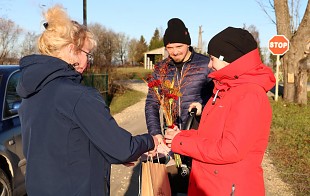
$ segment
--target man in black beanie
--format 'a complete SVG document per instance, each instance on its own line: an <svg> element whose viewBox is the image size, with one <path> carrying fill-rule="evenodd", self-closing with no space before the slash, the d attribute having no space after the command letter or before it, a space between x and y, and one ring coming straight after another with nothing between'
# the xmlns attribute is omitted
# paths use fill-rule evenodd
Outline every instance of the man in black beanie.
<svg viewBox="0 0 310 196"><path fill-rule="evenodd" d="M207 75L212 71L208 67L209 57L195 52L191 44L190 34L183 21L178 18L173 18L168 21L168 26L163 37L164 45L169 55L167 58L162 61L155 64L152 76L155 79L160 79L161 69L168 66L168 78L172 81L174 77L174 81L175 86L180 89L182 96L178 98L177 102L178 106L174 112L178 114L174 120L174 124L181 129L185 127L189 112L194 107L198 108L197 115L200 115L202 109L212 94L213 84L212 80ZM146 99L145 112L147 127L150 134L157 137L161 142L163 138L163 130L167 126L161 127L160 116L159 109L160 111L160 106L156 97L150 88ZM174 179L170 179L172 192L187 192L187 184L178 184ZM196 118L196 120L193 124L192 128L198 128L199 118Z"/></svg>

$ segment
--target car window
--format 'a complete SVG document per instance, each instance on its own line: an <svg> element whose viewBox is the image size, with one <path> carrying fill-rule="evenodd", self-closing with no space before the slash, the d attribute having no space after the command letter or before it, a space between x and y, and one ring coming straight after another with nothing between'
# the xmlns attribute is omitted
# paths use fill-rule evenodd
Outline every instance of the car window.
<svg viewBox="0 0 310 196"><path fill-rule="evenodd" d="M13 73L10 77L7 83L6 91L5 95L5 99L4 116L2 117L7 118L17 115L18 109L20 105L21 101L21 99L18 95L16 91L16 87L19 79L20 77L20 71Z"/></svg>

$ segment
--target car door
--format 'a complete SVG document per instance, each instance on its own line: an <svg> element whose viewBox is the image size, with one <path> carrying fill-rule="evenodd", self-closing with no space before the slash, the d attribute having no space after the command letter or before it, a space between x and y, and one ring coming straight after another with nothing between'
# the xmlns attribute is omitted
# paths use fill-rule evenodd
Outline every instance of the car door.
<svg viewBox="0 0 310 196"><path fill-rule="evenodd" d="M26 166L26 161L23 154L21 133L20 120L18 114L18 109L21 103L21 99L18 95L16 91L16 87L21 73L17 70L10 75L7 81L4 99L4 104L3 123L6 124L6 132L13 136L9 139L6 147L14 154L14 159L15 159L14 163L16 167L16 172L20 174L15 177L20 176L20 179L15 179L15 183L23 182L23 178L25 174Z"/></svg>

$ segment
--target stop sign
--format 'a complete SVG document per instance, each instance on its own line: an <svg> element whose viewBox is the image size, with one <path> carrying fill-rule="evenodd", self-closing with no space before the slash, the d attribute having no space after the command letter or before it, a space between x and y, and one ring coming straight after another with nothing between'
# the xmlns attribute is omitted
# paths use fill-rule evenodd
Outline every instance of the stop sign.
<svg viewBox="0 0 310 196"><path fill-rule="evenodd" d="M286 53L289 49L289 40L283 35L274 35L269 41L269 47L268 47L270 52L275 55L282 55Z"/></svg>

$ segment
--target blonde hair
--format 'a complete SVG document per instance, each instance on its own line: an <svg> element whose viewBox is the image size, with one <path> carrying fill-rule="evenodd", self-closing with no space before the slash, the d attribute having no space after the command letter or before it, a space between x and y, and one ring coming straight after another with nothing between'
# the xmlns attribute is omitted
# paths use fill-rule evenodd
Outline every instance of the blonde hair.
<svg viewBox="0 0 310 196"><path fill-rule="evenodd" d="M85 41L89 41L89 45L90 49L94 49L97 45L94 36L84 25L80 25L78 22L71 20L64 9L61 5L56 5L48 10L44 15L46 22L44 24L45 30L40 36L38 40L38 47L41 54L49 55L52 56L59 57L59 53L62 48L72 43L75 47L75 51L81 49L84 45Z"/></svg>

